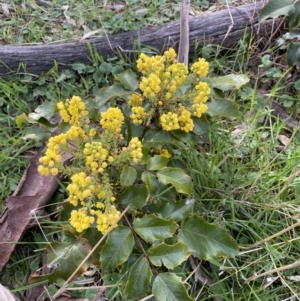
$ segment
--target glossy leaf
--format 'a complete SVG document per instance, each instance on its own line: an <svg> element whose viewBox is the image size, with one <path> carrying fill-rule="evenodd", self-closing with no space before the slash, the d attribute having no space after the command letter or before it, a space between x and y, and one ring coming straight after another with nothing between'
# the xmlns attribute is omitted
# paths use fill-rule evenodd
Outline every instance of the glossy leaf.
<svg viewBox="0 0 300 301"><path fill-rule="evenodd" d="M201 136L208 135L208 134L210 130L210 125L209 121L208 121L206 116L202 116L201 118L192 118L194 125L193 132L196 134Z"/></svg>
<svg viewBox="0 0 300 301"><path fill-rule="evenodd" d="M153 214L149 215L146 215L141 218L136 218L133 222L133 226L136 232L141 238L147 242L151 243L157 240L163 240L166 238L170 237L174 234L178 227L175 221L171 220L166 220L158 217Z"/></svg>
<svg viewBox="0 0 300 301"><path fill-rule="evenodd" d="M207 114L213 117L220 116L226 117L229 118L236 118L240 116L240 112L239 112L237 104L236 104L231 101L223 99L215 99L208 103L207 102L208 108Z"/></svg>
<svg viewBox="0 0 300 301"><path fill-rule="evenodd" d="M165 204L162 208L158 214L161 217L165 219L172 219L176 221L180 221L192 210L194 205L193 202L189 202L184 200L183 201L179 201L175 202L176 201L170 201Z"/></svg>
<svg viewBox="0 0 300 301"><path fill-rule="evenodd" d="M137 173L135 169L127 165L123 167L122 172L120 176L120 180L121 186L128 186L132 185L135 181L137 176Z"/></svg>
<svg viewBox="0 0 300 301"><path fill-rule="evenodd" d="M179 240L187 245L190 251L195 252L197 257L206 260L211 261L215 258L220 257L232 257L238 254L239 250L237 245L229 235L225 231L225 230L213 224L206 223L202 218L196 215L191 215L184 219L181 225L181 229L178 234Z"/></svg>
<svg viewBox="0 0 300 301"><path fill-rule="evenodd" d="M193 187L192 181L190 177L184 171L179 168L165 167L157 172L157 176L159 181L163 184L165 185L170 184L174 186L177 192L182 193L189 195L192 193Z"/></svg>
<svg viewBox="0 0 300 301"><path fill-rule="evenodd" d="M282 15L288 16L295 12L294 4L294 0L271 0L265 5L261 11L260 18L259 18L261 22L267 19L268 18L276 18Z"/></svg>
<svg viewBox="0 0 300 301"><path fill-rule="evenodd" d="M195 299L190 298L182 282L180 277L173 273L162 273L157 276L156 277L153 283L152 290L152 292L155 297L157 301L192 301Z"/></svg>
<svg viewBox="0 0 300 301"><path fill-rule="evenodd" d="M33 140L39 142L43 142L47 140L51 137L51 134L47 131L40 127L34 126L35 127L31 126L33 127L27 128L25 133L21 138L21 139L26 140Z"/></svg>
<svg viewBox="0 0 300 301"><path fill-rule="evenodd" d="M158 182L157 177L151 173L147 171L144 171L141 175L141 179L145 184L147 188L151 195L155 195L160 193L162 184Z"/></svg>
<svg viewBox="0 0 300 301"><path fill-rule="evenodd" d="M49 120L53 117L54 113L54 104L49 102L44 102L44 103L38 106L35 110L35 112L29 114L28 117L32 119L37 121L41 118L43 117L48 120Z"/></svg>
<svg viewBox="0 0 300 301"><path fill-rule="evenodd" d="M125 191L119 195L118 199L120 203L126 206L130 205L132 209L142 208L146 203L149 197L149 192L145 186L146 185L133 185L135 186L131 186L127 187Z"/></svg>
<svg viewBox="0 0 300 301"><path fill-rule="evenodd" d="M290 67L291 67L296 64L296 63L300 61L300 42L293 42L289 44L287 51L287 61Z"/></svg>
<svg viewBox="0 0 300 301"><path fill-rule="evenodd" d="M133 299L140 298L146 295L151 280L152 274L151 267L150 269L149 263L145 257L141 256L134 264L131 268L129 274L125 289L125 294L127 295L127 299Z"/></svg>
<svg viewBox="0 0 300 301"><path fill-rule="evenodd" d="M47 246L48 259L47 262L47 267L54 270L49 274L43 275L33 275L30 279L30 283L36 283L44 280L48 280L51 282L55 282L59 278L66 280L70 277L77 268L79 264L83 261L91 249L89 242L85 238L81 238L73 241L59 242L54 242ZM89 266L91 262L88 260L81 268L78 272L77 276L81 275Z"/></svg>
<svg viewBox="0 0 300 301"><path fill-rule="evenodd" d="M158 170L166 166L168 161L168 158L165 157L160 155L155 155L155 156L150 158L147 163L147 169L150 170Z"/></svg>
<svg viewBox="0 0 300 301"><path fill-rule="evenodd" d="M168 144L172 144L178 147L182 147L185 145L184 144L176 139L170 132L162 131L152 131L150 130L145 134L143 144L144 145L151 148L152 147L159 149L165 145Z"/></svg>
<svg viewBox="0 0 300 301"><path fill-rule="evenodd" d="M152 264L158 267L160 267L162 264L169 269L173 269L177 266L178 266L189 257L192 253L193 252L190 252L185 244L178 242L180 243L178 243L174 245L168 245L164 243L159 244L154 247L150 248L147 253Z"/></svg>
<svg viewBox="0 0 300 301"><path fill-rule="evenodd" d="M108 269L112 271L119 265L126 261L130 255L132 251L134 244L134 238L132 233L129 228L125 227L119 226L109 233L107 240L100 254L100 260L102 264L103 269Z"/></svg>
<svg viewBox="0 0 300 301"><path fill-rule="evenodd" d="M135 91L139 86L139 82L138 82L136 74L132 71L130 70L128 70L120 74L115 75L115 78L122 84L124 88L131 91Z"/></svg>
<svg viewBox="0 0 300 301"><path fill-rule="evenodd" d="M109 100L116 97L122 97L131 92L129 92L123 88L124 87L120 84L114 84L111 86L100 89L99 94L96 98L96 101L99 102L104 103Z"/></svg>
<svg viewBox="0 0 300 301"><path fill-rule="evenodd" d="M235 75L237 74L227 74L229 75L212 78L208 79L211 87L219 89L223 91L229 91L235 88L239 89L242 86L249 82L250 78L243 74Z"/></svg>
<svg viewBox="0 0 300 301"><path fill-rule="evenodd" d="M291 30L296 27L300 24L300 3L298 2L297 2L294 4L295 8L295 12L290 15L289 18L289 26L290 30Z"/></svg>

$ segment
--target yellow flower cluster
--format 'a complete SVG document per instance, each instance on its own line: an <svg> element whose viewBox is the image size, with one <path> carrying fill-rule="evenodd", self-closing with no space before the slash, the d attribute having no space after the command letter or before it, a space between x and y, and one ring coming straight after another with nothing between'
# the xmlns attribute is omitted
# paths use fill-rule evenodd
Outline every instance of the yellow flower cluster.
<svg viewBox="0 0 300 301"><path fill-rule="evenodd" d="M196 77L193 74L203 77L208 74L209 64L205 59L201 58L191 66L191 73L189 76L189 71L185 64L176 62L176 51L171 47L163 56L157 55L150 57L142 53L137 61L137 68L143 75L139 87L142 92L142 97L138 94L134 94L129 101L132 113L130 117L135 124L142 124L154 118L157 113L159 115L160 125L163 130L170 131L179 129L186 132L192 131L194 126L191 116L200 117L205 113L208 107L204 104L208 99L210 92L210 88L206 82L200 82L195 85L194 81ZM148 98L148 102L144 101Z"/></svg>
<svg viewBox="0 0 300 301"><path fill-rule="evenodd" d="M168 112L167 114L162 114L160 118L160 122L163 129L164 130L169 131L176 130L180 128L178 120L178 115L175 113Z"/></svg>
<svg viewBox="0 0 300 301"><path fill-rule="evenodd" d="M153 98L156 97L156 94L160 93L161 90L160 85L161 81L159 77L154 73L151 73L149 77L143 77L139 86L140 90L143 91L143 95L144 97L148 97L148 96Z"/></svg>
<svg viewBox="0 0 300 301"><path fill-rule="evenodd" d="M81 124L82 118L83 117L87 115L88 113L85 109L85 104L81 99L79 96L74 96L70 99L66 99L66 103L60 102L57 105L60 115L64 121L69 123L70 124L75 126L79 126Z"/></svg>
<svg viewBox="0 0 300 301"><path fill-rule="evenodd" d="M196 103L192 105L192 111L193 116L198 117L196 118L200 118L204 112L205 113L208 109L208 106L206 104L202 103Z"/></svg>
<svg viewBox="0 0 300 301"><path fill-rule="evenodd" d="M131 108L132 114L130 116L131 120L132 118L133 123L138 124L142 124L144 117L145 119L146 113L145 115L145 110L144 108L140 106L135 106L137 107L133 107Z"/></svg>
<svg viewBox="0 0 300 301"><path fill-rule="evenodd" d="M124 116L122 112L119 108L110 108L105 112L101 113L100 123L104 129L105 129L109 130L115 133L119 133L121 132L121 128L124 121Z"/></svg>
<svg viewBox="0 0 300 301"><path fill-rule="evenodd" d="M103 234L106 233L109 228L117 222L120 217L121 213L118 211L114 205L106 205L105 210L105 212L103 212L99 210L95 210L94 213L97 217L97 222L96 220L97 225L97 229Z"/></svg>
<svg viewBox="0 0 300 301"><path fill-rule="evenodd" d="M84 172L79 172L81 173L74 174L71 178L71 183L67 186L67 190L69 193L69 201L72 205L77 206L78 204L82 204L84 203L84 199L86 199L92 196L95 191L95 187L92 182L92 178L87 176L88 175Z"/></svg>
<svg viewBox="0 0 300 301"><path fill-rule="evenodd" d="M193 130L194 126L193 120L191 118L191 114L187 109L182 107L181 112L178 118L178 122L181 130L187 132L189 132Z"/></svg>
<svg viewBox="0 0 300 301"><path fill-rule="evenodd" d="M193 90L197 91L197 95L194 100L194 103L200 103L200 102L204 103L208 100L208 96L210 93L210 89L207 83L205 82L199 82L195 87L195 89Z"/></svg>
<svg viewBox="0 0 300 301"><path fill-rule="evenodd" d="M142 145L140 141L139 141L137 137L136 137L132 139L131 140L129 143L129 150L133 159L134 164L135 163L138 163L143 156L142 151Z"/></svg>
<svg viewBox="0 0 300 301"><path fill-rule="evenodd" d="M94 221L94 217L86 215L85 209L82 209L78 210L73 210L71 211L70 224L74 227L76 231L80 233L89 228Z"/></svg>
<svg viewBox="0 0 300 301"><path fill-rule="evenodd" d="M198 61L193 64L191 68L191 71L202 77L204 77L208 74L209 68L209 63L203 58L199 58Z"/></svg>
<svg viewBox="0 0 300 301"><path fill-rule="evenodd" d="M114 160L112 156L108 156L109 152L107 149L103 148L102 143L98 141L94 141L90 143L86 143L83 150L83 153L86 157L86 166L90 167L92 172L94 173L98 172L99 173L103 173L108 164L113 162L113 160Z"/></svg>
<svg viewBox="0 0 300 301"><path fill-rule="evenodd" d="M142 96L136 93L134 93L131 97L128 102L129 105L134 107L135 106L140 106L142 104L143 100Z"/></svg>
<svg viewBox="0 0 300 301"><path fill-rule="evenodd" d="M47 176L51 174L51 175L55 176L59 173L59 168L62 164L62 157L60 153L61 147L65 145L67 140L67 134L63 133L56 136L50 138L48 143L47 145L47 149L45 155L39 159L39 163L42 164L38 166L38 172L42 175Z"/></svg>

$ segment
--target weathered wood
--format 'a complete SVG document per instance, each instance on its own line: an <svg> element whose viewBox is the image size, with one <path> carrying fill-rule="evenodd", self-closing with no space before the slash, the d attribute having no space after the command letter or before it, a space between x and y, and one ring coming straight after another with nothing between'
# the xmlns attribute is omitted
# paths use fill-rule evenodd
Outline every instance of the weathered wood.
<svg viewBox="0 0 300 301"><path fill-rule="evenodd" d="M76 62L88 63L91 62L87 43L91 43L93 47L102 57L106 58L116 56L118 51L126 50L127 51L132 50L138 42L142 47L149 46L161 50L165 49L172 46L176 48L179 41L180 33L180 20L163 25L154 27L147 27L138 31L134 31L113 35L108 37L104 37L63 44L58 44L30 46L0 46L0 76L6 76L11 71L19 70L20 62L25 65L28 72L35 74L39 74L46 72L52 68L55 60L60 66L60 68L68 68L68 64ZM235 8L227 9L215 12L210 12L194 17L189 17L189 26L190 30L189 41L191 46L189 50L193 50L196 42L199 47L209 43L217 44L221 44L226 47L231 46L243 36L246 28L250 30L255 34L259 36L265 36L269 33L271 29L270 25L272 21L268 21L262 24L258 23L258 19L260 11L263 6L263 2L258 2L253 4L240 6Z"/></svg>

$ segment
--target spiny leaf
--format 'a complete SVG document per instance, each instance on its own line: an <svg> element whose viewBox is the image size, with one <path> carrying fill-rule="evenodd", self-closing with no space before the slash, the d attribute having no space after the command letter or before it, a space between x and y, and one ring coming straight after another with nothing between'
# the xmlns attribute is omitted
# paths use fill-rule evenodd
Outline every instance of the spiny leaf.
<svg viewBox="0 0 300 301"><path fill-rule="evenodd" d="M179 201L175 202L176 201L170 201L165 204L162 208L158 214L161 217L165 219L173 219L176 221L181 221L192 209L194 205L193 202L188 202L184 200L183 201Z"/></svg>
<svg viewBox="0 0 300 301"><path fill-rule="evenodd" d="M236 104L231 101L230 101L223 99L215 99L208 103L207 102L208 108L207 114L213 117L217 116L221 116L229 118L236 118L240 116L240 112L239 112L237 104Z"/></svg>
<svg viewBox="0 0 300 301"><path fill-rule="evenodd" d="M108 234L107 240L100 254L100 260L104 269L114 270L116 267L126 261L131 253L134 245L134 238L132 233L129 228L119 226Z"/></svg>
<svg viewBox="0 0 300 301"><path fill-rule="evenodd" d="M120 180L121 186L130 186L134 183L136 179L137 173L135 169L127 165L123 167L122 172L120 176Z"/></svg>
<svg viewBox="0 0 300 301"><path fill-rule="evenodd" d="M144 217L140 218L136 218L133 223L133 226L137 234L143 239L148 242L153 242L157 240L163 240L166 238L170 237L174 234L177 229L178 225L172 220L168 220L162 219L158 217L153 214L149 215L145 215Z"/></svg>
<svg viewBox="0 0 300 301"><path fill-rule="evenodd" d="M181 229L178 234L179 240L186 244L191 252L195 252L198 257L205 260L212 261L217 257L232 257L238 254L239 250L237 245L229 235L221 228L215 225L207 223L200 217L196 215L191 215L184 219L181 225Z"/></svg>
<svg viewBox="0 0 300 301"><path fill-rule="evenodd" d="M235 88L239 89L240 87L244 85L250 81L249 77L243 74L235 75L237 74L227 74L229 75L218 77L208 79L211 87L219 89L223 91L229 91Z"/></svg>
<svg viewBox="0 0 300 301"><path fill-rule="evenodd" d="M98 103L99 102L103 103L113 98L118 97L123 97L127 95L131 92L129 92L123 88L124 87L120 84L114 84L111 86L100 89L99 94L96 98L96 102Z"/></svg>
<svg viewBox="0 0 300 301"><path fill-rule="evenodd" d="M53 282L60 278L66 280L70 277L87 255L91 249L89 242L85 238L81 238L72 242L69 241L65 242L54 242L47 246L48 258L47 266L54 270L49 274L38 276L40 275L33 275L30 280L31 283L36 283L45 280L50 280L48 281ZM86 271L91 261L87 261L81 268L76 275L81 275L85 271Z"/></svg>
<svg viewBox="0 0 300 301"><path fill-rule="evenodd" d="M190 298L182 282L180 277L173 273L162 273L157 276L156 277L153 283L152 291L157 301L192 301L195 299Z"/></svg>
<svg viewBox="0 0 300 301"><path fill-rule="evenodd" d="M130 205L132 209L142 208L146 203L149 197L149 192L145 186L146 185L133 185L135 186L131 186L127 187L125 191L119 195L118 199L120 203L126 206Z"/></svg>
<svg viewBox="0 0 300 301"><path fill-rule="evenodd" d="M143 145L147 146L148 147L153 147L157 149L159 149L165 145L168 144L172 144L178 147L181 147L185 145L180 141L175 138L171 133L164 131L154 131L148 130L144 137Z"/></svg>
<svg viewBox="0 0 300 301"><path fill-rule="evenodd" d="M171 184L174 186L177 192L182 193L189 195L192 193L193 187L192 181L190 177L184 171L179 168L165 167L158 171L157 174L158 179L163 185Z"/></svg>
<svg viewBox="0 0 300 301"><path fill-rule="evenodd" d="M121 74L115 75L115 78L122 84L124 88L131 91L135 91L139 86L139 82L138 82L136 74L132 71L130 70L128 70Z"/></svg>
<svg viewBox="0 0 300 301"><path fill-rule="evenodd" d="M282 15L288 16L295 12L294 4L294 0L271 0L265 5L261 11L260 19L260 23L268 18L275 18Z"/></svg>
<svg viewBox="0 0 300 301"><path fill-rule="evenodd" d="M178 242L180 243L178 243L174 245L168 245L164 243L162 243L156 246L151 248L148 250L148 254L149 258L153 265L160 267L162 264L169 269L173 269L177 266L178 266L190 256L192 252L190 252L185 244Z"/></svg>
<svg viewBox="0 0 300 301"><path fill-rule="evenodd" d="M168 161L168 158L165 157L160 155L156 155L156 156L150 158L147 163L147 169L150 170L158 170L166 166Z"/></svg>
<svg viewBox="0 0 300 301"><path fill-rule="evenodd" d="M287 61L290 67L291 67L300 61L300 42L293 42L289 44L287 52Z"/></svg>
<svg viewBox="0 0 300 301"><path fill-rule="evenodd" d="M41 118L43 117L48 120L49 120L53 117L54 113L54 104L49 102L45 102L37 107L35 110L35 112L29 114L28 117L32 119L37 121Z"/></svg>
<svg viewBox="0 0 300 301"><path fill-rule="evenodd" d="M129 274L125 289L125 294L127 294L127 299L133 299L140 298L146 295L147 293L148 288L152 276L152 272L148 262L145 258L144 256L141 256L134 264L131 268Z"/></svg>

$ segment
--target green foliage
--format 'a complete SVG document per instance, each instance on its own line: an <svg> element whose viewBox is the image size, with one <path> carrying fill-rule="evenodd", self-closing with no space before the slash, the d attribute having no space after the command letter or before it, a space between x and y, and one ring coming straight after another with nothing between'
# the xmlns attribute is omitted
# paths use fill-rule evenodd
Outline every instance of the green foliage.
<svg viewBox="0 0 300 301"><path fill-rule="evenodd" d="M289 66L291 67L300 61L300 53L299 51L300 47L300 43L295 41L299 36L299 31L298 27L300 23L300 3L292 0L283 0L285 1L277 0L270 0L264 7L261 12L260 21L264 21L268 18L276 18L280 16L285 16L289 17L289 30L291 31L283 35L277 42L281 49L287 49L287 61Z"/></svg>
<svg viewBox="0 0 300 301"><path fill-rule="evenodd" d="M153 293L157 300L164 301L192 301L195 299L190 298L182 282L180 277L173 273L162 273L158 275L157 275L153 283Z"/></svg>

